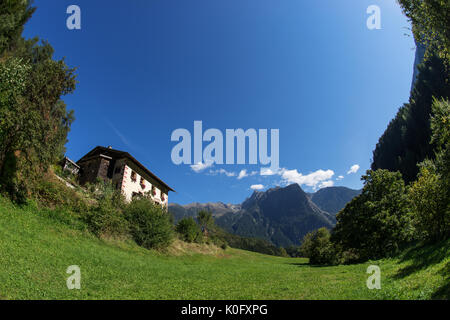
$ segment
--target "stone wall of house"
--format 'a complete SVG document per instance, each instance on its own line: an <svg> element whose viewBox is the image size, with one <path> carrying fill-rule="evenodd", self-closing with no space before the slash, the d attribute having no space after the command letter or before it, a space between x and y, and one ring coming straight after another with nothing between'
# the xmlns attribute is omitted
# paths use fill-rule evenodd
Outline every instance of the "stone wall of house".
<svg viewBox="0 0 450 320"><path fill-rule="evenodd" d="M108 180L108 173L110 165L111 160L102 157L101 159L100 157L100 162L99 166L98 175L97 177L105 181Z"/></svg>
<svg viewBox="0 0 450 320"><path fill-rule="evenodd" d="M97 179L98 173L100 166L100 158L94 158L94 159L83 162L79 164L81 169L80 170L80 184L83 185L87 183L94 183Z"/></svg>

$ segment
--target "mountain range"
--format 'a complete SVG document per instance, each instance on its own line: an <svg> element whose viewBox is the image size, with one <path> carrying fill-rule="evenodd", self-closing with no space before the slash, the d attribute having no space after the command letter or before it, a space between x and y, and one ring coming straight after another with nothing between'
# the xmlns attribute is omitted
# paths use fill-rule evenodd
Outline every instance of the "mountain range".
<svg viewBox="0 0 450 320"><path fill-rule="evenodd" d="M275 245L285 247L299 244L305 234L322 227L332 228L336 222L335 216L347 203L362 191L354 190L344 187L330 187L322 189L314 193L305 193L297 183L284 187L276 187L263 192L257 190L241 204L207 203L194 203L185 205L169 204L169 210L177 222L184 217L195 217L199 211L204 210L211 212L215 219L216 224L230 233L246 237L260 238L269 241Z"/></svg>

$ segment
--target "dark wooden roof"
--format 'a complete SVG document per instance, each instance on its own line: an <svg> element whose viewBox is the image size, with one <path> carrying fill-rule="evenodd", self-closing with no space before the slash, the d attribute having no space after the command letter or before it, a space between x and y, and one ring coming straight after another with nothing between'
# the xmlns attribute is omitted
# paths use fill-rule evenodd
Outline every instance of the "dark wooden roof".
<svg viewBox="0 0 450 320"><path fill-rule="evenodd" d="M142 170L149 176L157 181L164 186L169 190L175 192L175 191L149 170L137 160L127 152L122 151L104 147L98 146L92 150L76 162L79 164L92 158L98 156L102 155L114 158L126 158L130 160Z"/></svg>

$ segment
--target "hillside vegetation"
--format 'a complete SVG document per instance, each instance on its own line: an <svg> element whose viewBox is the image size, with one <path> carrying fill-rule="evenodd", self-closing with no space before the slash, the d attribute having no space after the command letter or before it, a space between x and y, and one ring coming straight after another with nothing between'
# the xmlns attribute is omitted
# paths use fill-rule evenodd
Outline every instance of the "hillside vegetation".
<svg viewBox="0 0 450 320"><path fill-rule="evenodd" d="M449 298L450 245L448 241L431 247L412 248L399 257L349 266L319 267L308 265L307 259L274 257L233 249L222 250L211 245L189 244L177 241L164 251L146 250L130 241L102 240L92 235L80 226L57 217L65 213L39 209L32 205L19 207L0 197L0 299L7 299L410 299ZM382 290L367 290L367 267L372 264L379 265L382 273ZM68 290L66 286L66 268L71 265L78 265L81 269L81 290Z"/></svg>

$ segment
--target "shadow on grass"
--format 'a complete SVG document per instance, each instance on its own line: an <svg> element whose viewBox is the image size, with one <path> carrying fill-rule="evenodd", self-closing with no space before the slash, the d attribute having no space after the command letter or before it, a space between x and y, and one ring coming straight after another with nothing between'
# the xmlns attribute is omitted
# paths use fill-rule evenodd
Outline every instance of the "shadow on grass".
<svg viewBox="0 0 450 320"><path fill-rule="evenodd" d="M289 265L297 266L299 267L303 267L320 268L331 267L334 265L316 265L310 264L307 262L303 262L305 263L289 263Z"/></svg>
<svg viewBox="0 0 450 320"><path fill-rule="evenodd" d="M449 300L450 298L450 262L447 262L445 266L441 269L439 273L443 276L445 277L446 283L446 284L441 287L432 294L432 299L438 299Z"/></svg>
<svg viewBox="0 0 450 320"><path fill-rule="evenodd" d="M403 254L400 258L400 263L411 262L408 266L400 269L394 277L394 279L400 279L408 276L414 273L427 268L430 266L441 263L448 255L450 240L442 243L431 245L419 245L410 249Z"/></svg>

